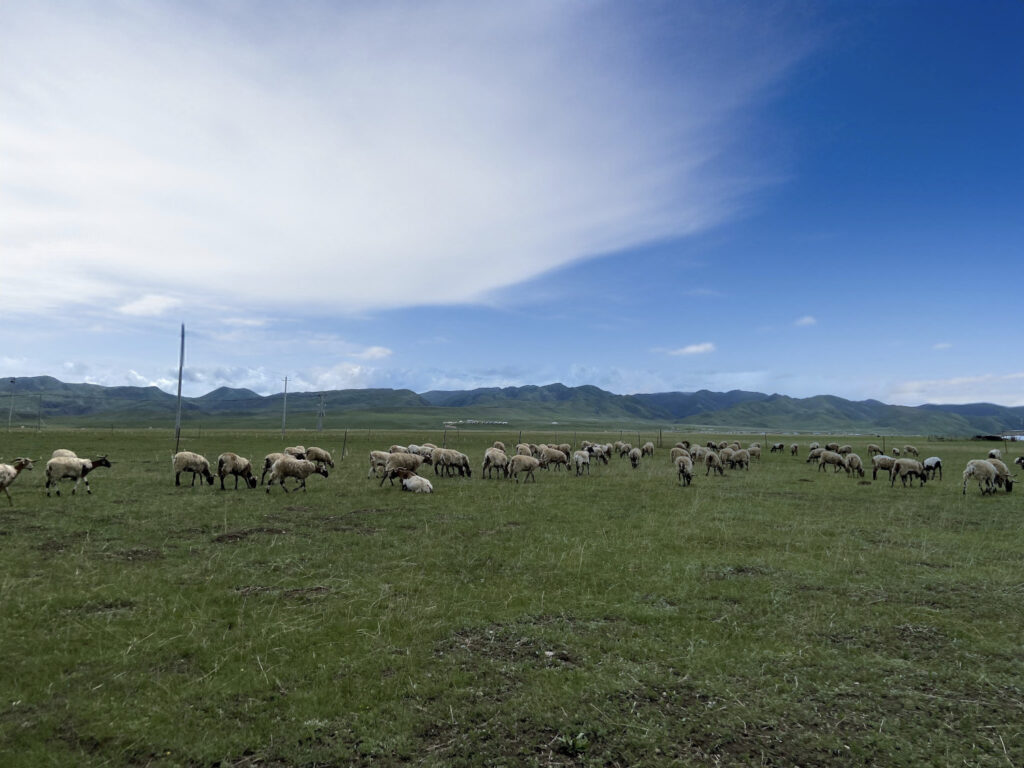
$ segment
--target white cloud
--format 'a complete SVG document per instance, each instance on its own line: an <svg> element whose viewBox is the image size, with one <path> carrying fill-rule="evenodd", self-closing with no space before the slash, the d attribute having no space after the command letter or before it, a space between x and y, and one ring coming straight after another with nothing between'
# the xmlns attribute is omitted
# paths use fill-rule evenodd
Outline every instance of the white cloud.
<svg viewBox="0 0 1024 768"><path fill-rule="evenodd" d="M743 195L760 184L755 168L734 175L721 167L740 156L745 121L731 119L760 100L807 49L807 40L782 27L782 17L755 4L730 6L727 22L698 2L677 6L668 31L628 5L532 2L506 6L473 2L264 5L256 15L246 6L166 3L78 5L43 1L1 4L0 135L0 259L5 266L5 310L32 313L79 301L149 317L179 306L166 292L190 297L186 302L241 313L254 307L360 312L367 309L481 300L488 292L593 254L703 230L731 216ZM481 269L485 261L515 268Z"/></svg>
<svg viewBox="0 0 1024 768"><path fill-rule="evenodd" d="M149 294L122 305L118 309L119 313L136 316L158 316L170 309L180 306L182 301L176 298L165 296Z"/></svg>
<svg viewBox="0 0 1024 768"><path fill-rule="evenodd" d="M794 321L794 325L800 327L813 326L817 324L817 320L814 316L806 315L801 317Z"/></svg>
<svg viewBox="0 0 1024 768"><path fill-rule="evenodd" d="M952 344L947 342L941 342L933 345L932 349L937 351L944 350L952 348Z"/></svg>
<svg viewBox="0 0 1024 768"><path fill-rule="evenodd" d="M369 360L377 360L389 357L392 353L391 349L381 346L371 346L358 353L355 353L351 356L358 359Z"/></svg>
<svg viewBox="0 0 1024 768"><path fill-rule="evenodd" d="M919 405L924 403L947 404L958 404L982 402L989 402L1009 406L1024 406L1024 371L1006 374L988 374L927 380L911 380L898 383L892 389L888 402L910 405Z"/></svg>
<svg viewBox="0 0 1024 768"><path fill-rule="evenodd" d="M674 356L678 356L702 354L706 354L715 351L715 345L711 342L705 342L701 343L693 344L684 347L668 351L667 354Z"/></svg>

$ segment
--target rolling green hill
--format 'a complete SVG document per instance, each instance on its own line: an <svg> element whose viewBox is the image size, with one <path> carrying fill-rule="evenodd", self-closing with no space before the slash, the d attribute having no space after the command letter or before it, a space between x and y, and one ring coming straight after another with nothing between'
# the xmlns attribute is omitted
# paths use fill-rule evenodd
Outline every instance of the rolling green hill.
<svg viewBox="0 0 1024 768"><path fill-rule="evenodd" d="M721 430L939 435L960 436L1001 433L1024 425L1024 407L1011 408L992 404L893 406L875 400L853 401L829 395L801 398L736 390L724 393L706 391L619 395L591 386L570 387L557 383L547 385L417 393L406 389L355 389L324 392L324 428L436 428L448 422L462 426L494 422L521 429L555 425L580 429L660 428L682 430L698 425ZM105 387L93 384L66 383L47 376L18 378L12 387L10 378L0 379L0 415L5 404L14 427L95 426L165 426L173 424L177 398L155 387ZM183 424L218 428L277 428L282 421L284 394L264 396L247 389L222 387L197 398L183 398ZM287 425L296 428L314 428L322 393L294 392L287 395Z"/></svg>

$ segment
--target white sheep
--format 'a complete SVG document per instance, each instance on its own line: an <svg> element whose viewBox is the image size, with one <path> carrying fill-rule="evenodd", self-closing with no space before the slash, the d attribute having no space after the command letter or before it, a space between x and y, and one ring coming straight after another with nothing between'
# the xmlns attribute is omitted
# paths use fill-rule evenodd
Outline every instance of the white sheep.
<svg viewBox="0 0 1024 768"><path fill-rule="evenodd" d="M826 450L821 453L818 467L820 471L825 471L826 467L830 465L835 466L834 473L838 473L841 469L849 473L849 469L846 464L844 456L836 451Z"/></svg>
<svg viewBox="0 0 1024 768"><path fill-rule="evenodd" d="M808 450L815 450L821 447L819 442L816 441L809 443Z"/></svg>
<svg viewBox="0 0 1024 768"><path fill-rule="evenodd" d="M873 469L872 476L873 480L877 480L877 475L880 470L888 471L891 480L892 476L892 471L896 460L894 457L884 454L877 454L872 457L872 463Z"/></svg>
<svg viewBox="0 0 1024 768"><path fill-rule="evenodd" d="M890 485L893 486L897 476L901 479L901 483L905 488L908 478L912 488L913 478L917 477L920 482L920 487L924 485L927 478L922 463L914 459L900 458L895 461L891 473Z"/></svg>
<svg viewBox="0 0 1024 768"><path fill-rule="evenodd" d="M892 450L892 456L894 457L898 457L902 454L901 453L900 449L897 447L893 447Z"/></svg>
<svg viewBox="0 0 1024 768"><path fill-rule="evenodd" d="M190 451L182 451L175 454L172 458L172 464L175 475L175 486L180 486L180 473L187 471L193 474L191 485L193 488L198 474L207 480L209 485L213 485L214 477L210 469L210 465L207 459L201 455Z"/></svg>
<svg viewBox="0 0 1024 768"><path fill-rule="evenodd" d="M270 486L277 482L286 493L289 492L284 481L290 477L298 481L297 488L301 487L305 492L306 488L306 479L313 473L319 474L326 478L329 474L326 468L305 459L297 459L288 455L286 455L274 462L266 488L266 493L270 494Z"/></svg>
<svg viewBox="0 0 1024 768"><path fill-rule="evenodd" d="M430 463L434 465L435 475L442 473L450 477L457 471L460 476L471 477L471 469L468 456L454 449L436 448L431 451Z"/></svg>
<svg viewBox="0 0 1024 768"><path fill-rule="evenodd" d="M282 452L274 452L267 454L264 458L260 481L260 485L262 485L266 477L272 470L273 464L282 457L290 455Z"/></svg>
<svg viewBox="0 0 1024 768"><path fill-rule="evenodd" d="M409 447L396 444L394 444L389 447L389 453L409 453Z"/></svg>
<svg viewBox="0 0 1024 768"><path fill-rule="evenodd" d="M848 444L844 444L839 447L837 451L838 454L845 456L853 452L852 446Z"/></svg>
<svg viewBox="0 0 1024 768"><path fill-rule="evenodd" d="M532 452L530 446L524 443L520 443L515 446L515 453L518 455L523 455L532 456Z"/></svg>
<svg viewBox="0 0 1024 768"><path fill-rule="evenodd" d="M568 456L559 449L545 446L540 449L540 453L538 457L540 463L540 467L547 469L553 464L557 471L564 466L568 472Z"/></svg>
<svg viewBox="0 0 1024 768"><path fill-rule="evenodd" d="M857 453L850 453L845 456L847 471L850 474L855 474L861 477L865 476L862 459Z"/></svg>
<svg viewBox="0 0 1024 768"><path fill-rule="evenodd" d="M628 455L632 468L636 469L639 465L642 458L642 450L639 448L632 448Z"/></svg>
<svg viewBox="0 0 1024 768"><path fill-rule="evenodd" d="M629 443L624 442L624 443L619 444L620 446L618 449L619 457L620 459L629 457L629 452L633 450L633 446Z"/></svg>
<svg viewBox="0 0 1024 768"><path fill-rule="evenodd" d="M876 444L872 443L867 445L867 452L872 456L884 453L881 447Z"/></svg>
<svg viewBox="0 0 1024 768"><path fill-rule="evenodd" d="M940 481L942 478L942 463L940 458L936 456L926 458L923 462L923 466L930 479L934 480L935 475L937 472Z"/></svg>
<svg viewBox="0 0 1024 768"><path fill-rule="evenodd" d="M385 451L374 450L369 453L370 467L367 476L368 479L371 475L378 475L383 472L390 453Z"/></svg>
<svg viewBox="0 0 1024 768"><path fill-rule="evenodd" d="M77 458L77 454L73 451L69 449L56 449L51 453L51 458L58 458L62 457L69 458Z"/></svg>
<svg viewBox="0 0 1024 768"><path fill-rule="evenodd" d="M641 451L643 456L649 456L653 457L655 450L655 446L653 442L649 441L642 444Z"/></svg>
<svg viewBox="0 0 1024 768"><path fill-rule="evenodd" d="M825 449L818 447L809 450L805 463L819 463L822 455L824 453Z"/></svg>
<svg viewBox="0 0 1024 768"><path fill-rule="evenodd" d="M580 450L573 453L573 461L575 468L577 477L582 476L584 466L588 475L590 474L590 458L591 454L586 450Z"/></svg>
<svg viewBox="0 0 1024 768"><path fill-rule="evenodd" d="M693 462L689 455L679 455L675 461L679 482L683 485L688 486L691 484L693 475Z"/></svg>
<svg viewBox="0 0 1024 768"><path fill-rule="evenodd" d="M761 460L761 447L755 443L750 446L747 450L749 455L751 459Z"/></svg>
<svg viewBox="0 0 1024 768"><path fill-rule="evenodd" d="M780 453L784 452L785 446L783 442L778 442L772 444L770 448L770 453Z"/></svg>
<svg viewBox="0 0 1024 768"><path fill-rule="evenodd" d="M283 451L286 455L291 456L297 459L306 459L306 451L305 447L301 445L293 446L284 448Z"/></svg>
<svg viewBox="0 0 1024 768"><path fill-rule="evenodd" d="M428 478L413 474L402 479L402 490L417 493L433 493L433 487Z"/></svg>
<svg viewBox="0 0 1024 768"><path fill-rule="evenodd" d="M835 442L829 442L824 446L826 451L838 452L840 447L839 443Z"/></svg>
<svg viewBox="0 0 1024 768"><path fill-rule="evenodd" d="M690 453L687 449L677 446L670 449L670 461L675 465L676 459L680 456L684 456L690 457Z"/></svg>
<svg viewBox="0 0 1024 768"><path fill-rule="evenodd" d="M1020 456L1022 457L1018 457L1014 460L1014 464L1020 466L1024 469L1024 456Z"/></svg>
<svg viewBox="0 0 1024 768"><path fill-rule="evenodd" d="M33 460L23 457L19 457L14 460L13 464L0 463L0 486L4 491L8 498L10 506L13 506L13 500L9 492L8 488L17 478L23 470L33 470Z"/></svg>
<svg viewBox="0 0 1024 768"><path fill-rule="evenodd" d="M1005 487L1007 492L1012 491L1015 476L1011 475L1006 464L999 459L995 458L991 458L987 460L995 467L997 473L996 484L999 487Z"/></svg>
<svg viewBox="0 0 1024 768"><path fill-rule="evenodd" d="M515 479L518 484L518 476L520 472L524 472L526 476L523 483L532 478L535 483L537 481L534 472L540 465L539 460L532 456L518 454L510 458L509 472L509 476Z"/></svg>
<svg viewBox="0 0 1024 768"><path fill-rule="evenodd" d="M249 488L255 488L257 484L250 460L232 452L224 452L218 456L218 468L217 473L220 479L220 488L225 491L224 481L226 476L233 475L235 479L235 487L237 491L239 476L243 479Z"/></svg>
<svg viewBox="0 0 1024 768"><path fill-rule="evenodd" d="M917 457L919 456L919 452L917 448L912 445L908 444L903 447L903 453Z"/></svg>
<svg viewBox="0 0 1024 768"><path fill-rule="evenodd" d="M718 454L713 451L709 451L706 455L704 460L707 468L706 476L710 474L713 470L720 475L724 476L724 468L721 460Z"/></svg>
<svg viewBox="0 0 1024 768"><path fill-rule="evenodd" d="M750 460L750 449L741 449L732 452L725 460L730 469L736 469L737 467L749 470Z"/></svg>
<svg viewBox="0 0 1024 768"><path fill-rule="evenodd" d="M966 495L966 487L969 479L973 477L978 480L979 485L982 495L995 493L996 487L996 479L998 475L996 467L986 460L970 460L963 473L963 483L962 494Z"/></svg>
<svg viewBox="0 0 1024 768"><path fill-rule="evenodd" d="M324 449L314 446L306 449L306 453L305 458L317 464L324 465L331 468L335 467L333 459L330 453Z"/></svg>
<svg viewBox="0 0 1024 768"><path fill-rule="evenodd" d="M790 447L790 456L798 456L799 448L798 443L793 443Z"/></svg>
<svg viewBox="0 0 1024 768"><path fill-rule="evenodd" d="M503 453L506 453L506 448L505 444L501 441L494 441L491 447L499 450Z"/></svg>
<svg viewBox="0 0 1024 768"><path fill-rule="evenodd" d="M63 457L51 458L46 464L46 482L45 487L49 498L51 487L56 488L56 494L60 496L58 481L62 479L75 479L75 484L71 494L76 493L79 482L84 480L87 492L91 495L91 490L87 476L92 470L98 467L110 468L112 465L105 455L92 460L75 457Z"/></svg>
<svg viewBox="0 0 1024 768"><path fill-rule="evenodd" d="M992 459L997 459L1001 460L1002 456L1001 450L997 448L992 448L988 453L987 458Z"/></svg>
<svg viewBox="0 0 1024 768"><path fill-rule="evenodd" d="M508 473L508 466L509 458L503 449L492 446L485 451L481 474L482 479L485 477L489 478L493 476L493 470L498 469L507 479Z"/></svg>

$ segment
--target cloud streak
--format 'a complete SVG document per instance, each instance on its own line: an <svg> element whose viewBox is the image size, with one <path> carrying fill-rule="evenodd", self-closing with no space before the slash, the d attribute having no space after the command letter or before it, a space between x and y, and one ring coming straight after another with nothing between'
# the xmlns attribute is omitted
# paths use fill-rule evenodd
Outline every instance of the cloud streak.
<svg viewBox="0 0 1024 768"><path fill-rule="evenodd" d="M0 6L0 98L6 106L0 119L0 255L6 267L7 311L31 314L74 302L121 308L121 313L152 317L177 306L217 305L238 316L266 307L338 312L479 301L495 290L581 258L646 242L698 232L726 219L759 181L730 173L722 159L742 146L731 121L777 82L808 46L756 5L730 4L727 25L697 3L678 9L669 34L641 15L624 24L627 6L534 2L507 7L464 2L264 5L256 15L245 7L161 3L85 6L43 2ZM478 268L483 261L515 266L499 270ZM670 58L643 56L653 45ZM51 276L58 274L62 291L55 296Z"/></svg>

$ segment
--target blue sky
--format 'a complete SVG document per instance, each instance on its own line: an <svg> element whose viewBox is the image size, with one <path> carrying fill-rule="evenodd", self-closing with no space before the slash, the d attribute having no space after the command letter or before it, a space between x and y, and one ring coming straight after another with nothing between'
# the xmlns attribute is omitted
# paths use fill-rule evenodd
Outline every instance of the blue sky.
<svg viewBox="0 0 1024 768"><path fill-rule="evenodd" d="M7 329L0 374L175 388L179 325L187 325L186 394L196 395L224 385L277 393L288 375L290 391L362 387L445 389L549 383L592 384L620 393L739 388L801 397L822 394L913 405L929 402L1024 404L1024 371L1018 319L1024 238L1024 3L1013 0L967 2L450 2L301 3L55 2L13 0L0 5L0 309Z"/></svg>

